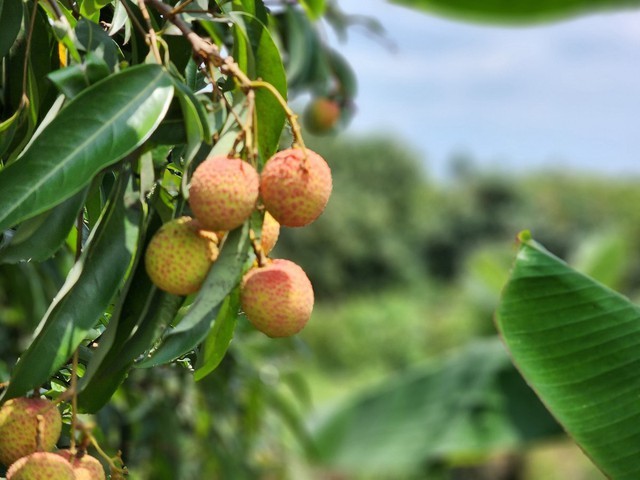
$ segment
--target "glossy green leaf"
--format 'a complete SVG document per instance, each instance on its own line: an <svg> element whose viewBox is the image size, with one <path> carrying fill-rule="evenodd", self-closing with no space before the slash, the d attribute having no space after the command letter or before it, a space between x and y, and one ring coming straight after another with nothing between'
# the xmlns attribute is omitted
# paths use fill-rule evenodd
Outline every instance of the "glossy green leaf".
<svg viewBox="0 0 640 480"><path fill-rule="evenodd" d="M426 364L396 375L379 386L355 393L351 398L319 420L312 433L321 464L336 466L342 471L361 475L374 474L383 478L404 478L409 475L417 475L430 464L451 461L460 457L481 455L520 447L527 442L560 434L562 430L513 367L498 338L471 343L460 352L437 364Z"/></svg>
<svg viewBox="0 0 640 480"><path fill-rule="evenodd" d="M0 59L6 55L17 37L22 23L23 11L23 5L21 1L13 0L0 0Z"/></svg>
<svg viewBox="0 0 640 480"><path fill-rule="evenodd" d="M0 172L0 231L57 205L82 189L102 169L115 163L145 141L161 121L168 108L173 92L172 81L158 65L140 65L111 76L87 89L70 102L42 132L19 159Z"/></svg>
<svg viewBox="0 0 640 480"><path fill-rule="evenodd" d="M251 78L260 79L273 85L285 100L287 99L287 82L285 72L280 53L265 25L256 18L239 12L231 12L230 17L234 22L237 40L243 37L248 43L246 52L240 55L246 55L245 71ZM285 121L286 116L283 108L273 94L265 88L258 88L255 94L259 150L264 162L276 151ZM239 40L236 44L243 45Z"/></svg>
<svg viewBox="0 0 640 480"><path fill-rule="evenodd" d="M159 348L148 358L139 363L139 367L150 367L169 362L187 353L192 350L205 339L219 313L224 299L239 284L245 263L248 257L250 243L248 232L248 222L242 227L238 228L228 234L218 258L212 267L202 287L188 312L175 329L168 331Z"/></svg>
<svg viewBox="0 0 640 480"><path fill-rule="evenodd" d="M84 203L88 190L85 188L49 211L23 222L17 230L10 243L0 250L0 263L15 263L21 261L42 261L52 256L64 243L70 230L74 227L79 213Z"/></svg>
<svg viewBox="0 0 640 480"><path fill-rule="evenodd" d="M582 14L620 9L640 8L640 0L512 0L507 2L500 0L390 0L394 3L426 11L430 13L471 21L506 23L532 23L556 20Z"/></svg>
<svg viewBox="0 0 640 480"><path fill-rule="evenodd" d="M97 24L85 19L80 19L77 24L75 30L76 36L78 41L81 46L80 49L86 52L90 52L95 56L103 60L108 65L111 70L114 70L116 65L123 59L123 55L115 41Z"/></svg>
<svg viewBox="0 0 640 480"><path fill-rule="evenodd" d="M619 480L632 480L640 477L640 407L637 390L640 378L640 309L626 298L571 268L534 241L525 232L519 236L521 241L517 258L497 312L497 326L517 366L524 377L567 431L608 478Z"/></svg>
<svg viewBox="0 0 640 480"><path fill-rule="evenodd" d="M139 229L142 212L134 190L132 177L127 169L120 174L107 206L95 230L91 233L81 257L69 273L65 282L38 327L34 340L16 365L4 398L20 396L42 384L66 362L100 318L123 283L123 279L129 270L137 248Z"/></svg>
<svg viewBox="0 0 640 480"><path fill-rule="evenodd" d="M194 375L194 379L198 381L204 378L216 369L224 357L231 343L236 325L240 306L240 300L239 289L237 289L226 298L218 313L215 322L203 344L202 348L198 356L198 361Z"/></svg>
<svg viewBox="0 0 640 480"><path fill-rule="evenodd" d="M95 15L102 8L112 2L112 0L83 0L80 3L80 12L82 15L87 17Z"/></svg>

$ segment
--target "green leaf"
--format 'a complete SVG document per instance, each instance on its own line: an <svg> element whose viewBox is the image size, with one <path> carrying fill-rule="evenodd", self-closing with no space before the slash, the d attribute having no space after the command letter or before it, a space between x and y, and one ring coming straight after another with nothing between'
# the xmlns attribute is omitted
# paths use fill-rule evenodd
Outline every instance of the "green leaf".
<svg viewBox="0 0 640 480"><path fill-rule="evenodd" d="M0 0L0 59L8 53L18 35L22 23L23 9L23 4L21 1L13 0Z"/></svg>
<svg viewBox="0 0 640 480"><path fill-rule="evenodd" d="M159 348L149 357L136 365L142 367L152 367L172 361L192 350L205 339L219 313L223 301L239 283L248 254L250 242L248 238L248 221L244 226L236 229L228 234L218 258L212 267L202 287L188 312L175 329L168 331Z"/></svg>
<svg viewBox="0 0 640 480"><path fill-rule="evenodd" d="M52 256L64 243L70 231L73 227L87 195L87 189L85 188L59 205L48 211L22 223L9 244L0 250L0 263L15 263L21 261L42 261Z"/></svg>
<svg viewBox="0 0 640 480"><path fill-rule="evenodd" d="M209 333L198 356L198 364L194 373L194 379L198 381L204 378L216 369L224 357L231 343L236 325L240 303L240 298L239 289L237 289L227 297L219 311L214 324Z"/></svg>
<svg viewBox="0 0 640 480"><path fill-rule="evenodd" d="M452 461L460 457L484 455L495 451L512 449L530 441L560 434L561 430L511 364L503 347L497 338L473 342L458 353L439 363L417 366L376 387L357 392L347 401L319 420L312 433L321 464L335 466L343 471L385 478L397 478L413 474L418 475L428 464Z"/></svg>
<svg viewBox="0 0 640 480"><path fill-rule="evenodd" d="M99 10L112 2L112 0L83 0L80 4L80 11L81 15L86 17L90 17L96 14Z"/></svg>
<svg viewBox="0 0 640 480"><path fill-rule="evenodd" d="M85 90L67 105L42 132L18 160L0 172L0 231L46 210L60 203L79 191L102 169L113 164L144 142L155 129L166 112L172 97L173 89L170 77L158 65L141 65L113 75Z"/></svg>
<svg viewBox="0 0 640 480"><path fill-rule="evenodd" d="M47 76L67 98L72 99L88 87L109 76L110 72L109 67L103 59L90 52L81 64L76 64L52 72Z"/></svg>
<svg viewBox="0 0 640 480"><path fill-rule="evenodd" d="M14 370L4 398L11 398L22 395L47 381L70 357L101 317L122 284L123 279L129 270L137 248L139 228L142 214L129 169L125 169L120 175L111 195L109 203L95 230L91 234L79 260L70 271L62 288L58 293L38 327L35 338L27 350L21 357Z"/></svg>
<svg viewBox="0 0 640 480"><path fill-rule="evenodd" d="M76 26L75 31L77 39L80 44L79 49L92 54L98 58L102 59L108 65L111 70L114 70L116 66L124 57L117 43L97 24L83 18L79 20Z"/></svg>
<svg viewBox="0 0 640 480"><path fill-rule="evenodd" d="M525 231L520 236L521 243L514 267L497 312L497 326L519 370L562 425L606 476L618 480L632 480L640 477L640 407L637 389L640 379L640 309L624 297L586 276L577 272L533 241Z"/></svg>
<svg viewBox="0 0 640 480"><path fill-rule="evenodd" d="M249 76L254 79L260 79L273 85L286 102L287 96L287 89L286 76L280 53L267 28L256 18L240 12L233 12L229 14L235 26L234 31L238 40L234 46L238 48L245 44L242 39L248 42L248 49L238 51L235 58L244 59L241 65ZM266 89L260 88L255 92L257 122L259 126L258 135L259 150L264 162L276 151L285 121L286 116L283 108L273 94Z"/></svg>
<svg viewBox="0 0 640 480"><path fill-rule="evenodd" d="M471 21L503 23L532 23L556 20L586 13L606 11L611 10L636 8L640 6L640 0L513 0L509 1L497 0L390 0L394 3L426 11L430 13Z"/></svg>
<svg viewBox="0 0 640 480"><path fill-rule="evenodd" d="M319 19L324 13L326 9L326 5L325 0L301 0L300 2L305 11L311 20L315 20Z"/></svg>

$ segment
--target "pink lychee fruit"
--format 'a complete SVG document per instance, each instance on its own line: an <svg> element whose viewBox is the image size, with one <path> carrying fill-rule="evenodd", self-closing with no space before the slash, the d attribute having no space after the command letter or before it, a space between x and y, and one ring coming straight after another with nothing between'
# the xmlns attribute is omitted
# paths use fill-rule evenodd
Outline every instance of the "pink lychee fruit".
<svg viewBox="0 0 640 480"><path fill-rule="evenodd" d="M148 246L145 255L145 267L150 278L157 287L167 292L177 295L186 295L198 292L212 264L218 256L217 236L213 233L202 229L200 223L190 217L185 216L166 223L155 233Z"/></svg>
<svg viewBox="0 0 640 480"><path fill-rule="evenodd" d="M80 454L77 451L75 455L69 450L61 450L56 453L63 457L70 463L75 475L75 480L106 480L105 470L99 460L92 456L85 453Z"/></svg>
<svg viewBox="0 0 640 480"><path fill-rule="evenodd" d="M278 239L280 230L280 225L273 217L269 212L265 212L262 227L261 240L261 244L264 254L268 255L274 247Z"/></svg>
<svg viewBox="0 0 640 480"><path fill-rule="evenodd" d="M20 458L38 451L38 433L39 415L41 418L40 429L41 450L48 451L53 449L60 436L62 425L60 411L50 400L42 398L35 398L19 397L7 401L0 409L0 462L6 465L10 465Z"/></svg>
<svg viewBox="0 0 640 480"><path fill-rule="evenodd" d="M340 105L335 100L324 97L319 97L310 102L304 112L304 119L305 127L312 133L319 135L325 134L331 131L339 120L341 113Z"/></svg>
<svg viewBox="0 0 640 480"><path fill-rule="evenodd" d="M254 209L259 192L259 176L254 167L241 159L230 158L225 156L215 156L209 158L200 164L193 173L189 190L189 203L194 215L206 229L214 231L222 230L229 231L241 225L250 215Z"/></svg>
<svg viewBox="0 0 640 480"><path fill-rule="evenodd" d="M6 475L6 480L75 480L74 472L70 463L62 457L54 453L46 452L36 452L19 459L10 466Z"/></svg>
<svg viewBox="0 0 640 480"><path fill-rule="evenodd" d="M324 159L318 154L308 149L291 148L277 153L267 161L262 171L260 179L260 194L267 211L282 225L290 227L300 227L312 223L323 211L331 194L332 186L332 180L330 168Z"/></svg>
<svg viewBox="0 0 640 480"><path fill-rule="evenodd" d="M311 315L314 302L314 295L311 283L302 268L289 260L277 259L262 267L256 267L249 270L243 279L241 287L241 306L249 321L260 331L271 337L286 337L298 333L307 323Z"/></svg>

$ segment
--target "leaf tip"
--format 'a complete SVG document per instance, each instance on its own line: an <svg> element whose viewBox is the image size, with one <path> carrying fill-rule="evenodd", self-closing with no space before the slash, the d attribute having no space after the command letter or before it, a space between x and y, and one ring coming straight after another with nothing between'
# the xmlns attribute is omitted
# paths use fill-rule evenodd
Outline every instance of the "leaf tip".
<svg viewBox="0 0 640 480"><path fill-rule="evenodd" d="M531 242L532 240L532 236L530 231L528 230L522 230L517 236L517 241L522 244Z"/></svg>

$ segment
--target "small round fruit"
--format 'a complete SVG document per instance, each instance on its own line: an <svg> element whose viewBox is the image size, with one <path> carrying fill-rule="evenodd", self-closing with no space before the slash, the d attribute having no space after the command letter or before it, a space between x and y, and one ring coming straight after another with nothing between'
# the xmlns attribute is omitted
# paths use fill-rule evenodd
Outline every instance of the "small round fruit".
<svg viewBox="0 0 640 480"><path fill-rule="evenodd" d="M332 180L330 168L324 159L313 151L306 149L306 158L302 149L292 148L277 153L266 162L260 178L260 192L264 205L271 215L282 225L290 227L301 227L309 224L318 218L325 208L332 190Z"/></svg>
<svg viewBox="0 0 640 480"><path fill-rule="evenodd" d="M74 455L70 450L61 450L56 453L61 456L70 463L75 475L75 480L106 480L105 470L99 460L92 456L85 453L80 455L78 454Z"/></svg>
<svg viewBox="0 0 640 480"><path fill-rule="evenodd" d="M62 425L60 411L50 400L42 398L35 398L19 397L7 401L0 409L0 462L6 465L10 465L20 458L28 455L37 451L38 416L42 416L41 449L47 451L53 449L60 436Z"/></svg>
<svg viewBox="0 0 640 480"><path fill-rule="evenodd" d="M36 452L21 458L11 465L7 472L6 476L7 480L76 480L71 464L61 456L54 453L44 452Z"/></svg>
<svg viewBox="0 0 640 480"><path fill-rule="evenodd" d="M167 292L177 295L186 295L198 292L212 264L218 256L217 236L213 233L202 229L199 222L189 217L182 217L170 221L163 225L155 234L148 245L145 256L145 267L150 278L157 287Z"/></svg>
<svg viewBox="0 0 640 480"><path fill-rule="evenodd" d="M273 217L269 212L265 212L262 228L261 240L261 244L264 254L267 255L271 252L277 242L279 235L280 229L280 225Z"/></svg>
<svg viewBox="0 0 640 480"><path fill-rule="evenodd" d="M271 337L287 337L298 333L306 324L310 318L314 302L314 295L311 283L302 268L289 260L277 259L265 266L251 269L244 277L241 289L241 305L249 321L260 331Z"/></svg>
<svg viewBox="0 0 640 480"><path fill-rule="evenodd" d="M304 112L304 123L306 128L312 133L320 135L325 134L331 131L339 120L341 113L340 105L334 100L324 97L319 97L310 102Z"/></svg>
<svg viewBox="0 0 640 480"><path fill-rule="evenodd" d="M245 161L224 156L215 156L209 158L200 164L193 173L189 190L189 203L195 216L206 229L214 231L229 231L241 225L250 215L254 209L259 192L259 176L254 167Z"/></svg>

